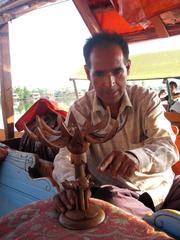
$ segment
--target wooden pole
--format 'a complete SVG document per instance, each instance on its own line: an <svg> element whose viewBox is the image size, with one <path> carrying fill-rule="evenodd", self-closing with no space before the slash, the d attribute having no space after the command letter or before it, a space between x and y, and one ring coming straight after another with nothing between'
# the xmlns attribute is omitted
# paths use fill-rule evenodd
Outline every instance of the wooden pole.
<svg viewBox="0 0 180 240"><path fill-rule="evenodd" d="M161 16L157 16L150 18L150 20L152 23L154 27L158 38L170 37L169 36L169 34L167 30L160 17Z"/></svg>
<svg viewBox="0 0 180 240"><path fill-rule="evenodd" d="M13 99L13 94L11 77L10 60L9 38L9 32L8 23L4 24L5 25L0 26L0 76L1 96L2 112L4 127L5 135L6 139L9 139L14 137L14 120Z"/></svg>
<svg viewBox="0 0 180 240"><path fill-rule="evenodd" d="M76 99L80 98L79 97L76 83L75 79L71 78L70 81L73 81L74 91L75 91Z"/></svg>
<svg viewBox="0 0 180 240"><path fill-rule="evenodd" d="M94 16L92 13L92 12L89 7L88 2L87 0L73 0L74 4L79 12L84 21L88 28L91 34L92 33L101 32L101 29Z"/></svg>

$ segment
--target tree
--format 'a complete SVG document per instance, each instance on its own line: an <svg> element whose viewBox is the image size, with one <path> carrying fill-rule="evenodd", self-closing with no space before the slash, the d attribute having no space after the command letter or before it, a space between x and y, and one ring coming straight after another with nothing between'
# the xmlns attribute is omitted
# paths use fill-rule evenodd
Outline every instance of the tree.
<svg viewBox="0 0 180 240"><path fill-rule="evenodd" d="M31 97L32 93L32 92L25 87L21 88L20 87L16 87L14 90L14 91L19 97L19 99L26 99L30 97Z"/></svg>

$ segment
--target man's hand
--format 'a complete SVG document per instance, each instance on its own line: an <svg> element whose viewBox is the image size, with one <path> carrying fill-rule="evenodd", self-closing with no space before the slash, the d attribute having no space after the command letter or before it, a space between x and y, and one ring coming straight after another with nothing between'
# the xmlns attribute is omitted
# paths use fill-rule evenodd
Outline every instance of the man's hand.
<svg viewBox="0 0 180 240"><path fill-rule="evenodd" d="M4 160L8 154L8 147L0 147L0 161Z"/></svg>
<svg viewBox="0 0 180 240"><path fill-rule="evenodd" d="M57 194L53 197L53 201L56 209L59 213L64 213L65 211L73 209L75 206L76 196L77 198L75 191L73 190L63 190L63 191Z"/></svg>
<svg viewBox="0 0 180 240"><path fill-rule="evenodd" d="M122 177L128 177L132 176L135 171L136 171L138 166L137 167L138 160L136 157L129 153L124 152L120 151L113 151L102 161L98 168L100 172L104 172L109 171L111 172L113 178L117 178L118 174L119 175Z"/></svg>
<svg viewBox="0 0 180 240"><path fill-rule="evenodd" d="M77 191L79 189L86 190L87 197L90 197L91 193L90 193L89 189L92 185L89 181L89 176L85 177L80 177L77 179L73 181L69 181L65 180L66 181L62 182L62 186L64 187L64 190L54 196L53 200L56 210L61 213L65 212L67 210L71 210L76 206L77 208L78 204L78 200Z"/></svg>

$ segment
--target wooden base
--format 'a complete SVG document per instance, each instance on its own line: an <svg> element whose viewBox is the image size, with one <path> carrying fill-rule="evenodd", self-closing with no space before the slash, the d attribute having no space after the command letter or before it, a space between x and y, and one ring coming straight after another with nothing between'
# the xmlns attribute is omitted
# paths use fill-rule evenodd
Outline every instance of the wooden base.
<svg viewBox="0 0 180 240"><path fill-rule="evenodd" d="M89 208L88 209L84 211L80 210L73 210L65 212L65 213L60 215L59 220L60 224L69 229L79 230L82 229L86 229L94 227L104 221L105 215L104 211L98 206L90 204Z"/></svg>

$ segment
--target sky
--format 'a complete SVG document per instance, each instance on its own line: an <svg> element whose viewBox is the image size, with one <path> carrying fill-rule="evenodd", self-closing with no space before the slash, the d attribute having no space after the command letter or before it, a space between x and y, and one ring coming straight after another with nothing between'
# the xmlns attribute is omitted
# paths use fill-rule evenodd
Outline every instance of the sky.
<svg viewBox="0 0 180 240"><path fill-rule="evenodd" d="M67 1L47 7L45 7L27 14L12 21L9 26L10 32L10 42L12 77L13 86L25 84L28 87L55 89L73 85L69 80L75 69L84 64L82 49L86 39L90 37L90 33L81 18L75 7L71 1ZM72 17L66 21L68 14Z"/></svg>
<svg viewBox="0 0 180 240"><path fill-rule="evenodd" d="M180 35L176 36L174 36L172 37L152 40L136 43L129 45L129 47L131 55L144 53L147 52L151 52L162 51L169 50L180 49Z"/></svg>
<svg viewBox="0 0 180 240"><path fill-rule="evenodd" d="M73 83L69 81L69 79L77 69L84 65L82 49L86 39L90 37L90 34L86 26L80 16L72 1L65 1L58 4L54 4L29 13L14 20L9 24L10 36L10 44L12 79L13 87L21 86L25 86L30 89L37 88L46 88L50 90L59 90L68 87L73 87ZM130 45L130 54L137 54L150 51L154 51L168 49L180 48L178 41L180 42L180 35L179 37L164 40L159 42L152 40L145 43L139 43ZM67 20L67 16L71 16L70 20Z"/></svg>

